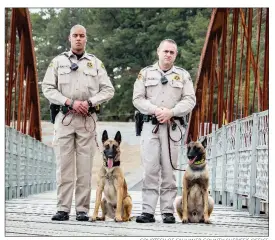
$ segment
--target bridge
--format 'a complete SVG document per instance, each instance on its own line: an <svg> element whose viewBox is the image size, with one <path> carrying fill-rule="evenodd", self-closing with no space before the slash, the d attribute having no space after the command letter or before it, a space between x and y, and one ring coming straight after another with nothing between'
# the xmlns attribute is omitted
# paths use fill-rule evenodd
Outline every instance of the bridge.
<svg viewBox="0 0 275 240"><path fill-rule="evenodd" d="M123 223L116 223L111 220L104 222L79 222L75 220L75 212L71 211L70 220L63 223L53 222L49 219L56 210L56 194L55 159L53 150L47 136L51 137L52 125L40 121L40 113L39 96L35 55L28 9L18 8L12 10L7 17L10 23L10 31L6 33L6 88L5 171L5 236L170 236L193 237L205 236L210 237L226 236L269 237L269 186L268 161L269 131L268 90L269 78L268 70L269 60L269 9L238 9L213 9L202 52L195 84L197 103L189 118L188 127L185 137L196 139L208 137L207 158L210 170L210 193L216 202L210 225L200 224L191 224L183 225L178 218L176 224L168 225L162 223L159 209L156 213L156 223L148 224L138 224L134 221ZM123 167L133 201L133 218L141 212L141 183L143 170L139 158L139 138L135 136L133 123L109 123L99 122L98 137L105 128L112 134L119 128L123 137L122 148L124 155ZM183 169L186 165L186 146L183 140L178 166ZM101 164L100 152L95 155L93 178ZM181 186L182 172L177 172L178 195L182 191ZM91 212L93 211L95 196L95 184L91 196ZM31 54L25 53L31 49Z"/></svg>

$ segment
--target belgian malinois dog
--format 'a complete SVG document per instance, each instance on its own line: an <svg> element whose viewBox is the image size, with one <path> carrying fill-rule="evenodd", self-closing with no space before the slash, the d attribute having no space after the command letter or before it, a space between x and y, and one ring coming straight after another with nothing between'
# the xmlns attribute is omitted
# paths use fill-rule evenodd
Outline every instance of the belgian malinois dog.
<svg viewBox="0 0 275 240"><path fill-rule="evenodd" d="M182 223L188 223L186 222L197 223L202 222L206 223L210 223L209 217L213 210L214 204L212 197L208 195L209 179L209 175L208 168L206 160L206 153L205 149L207 144L207 137L201 142L197 141L196 143L192 141L188 143L187 150L187 156L189 160L188 165L184 174L183 179L182 196L176 198L175 203L176 208L178 215L182 221Z"/></svg>
<svg viewBox="0 0 275 240"><path fill-rule="evenodd" d="M132 199L128 193L127 186L124 176L123 172L120 166L120 152L121 134L119 130L116 134L114 140L108 139L108 134L105 129L102 136L103 150L103 165L100 170L98 174L98 178L97 185L95 206L93 214L89 221L94 221L99 220L104 221L106 216L115 220L116 222L129 221L132 209ZM102 216L98 218L98 212L100 203L101 204ZM104 196L102 200L102 192L104 192Z"/></svg>

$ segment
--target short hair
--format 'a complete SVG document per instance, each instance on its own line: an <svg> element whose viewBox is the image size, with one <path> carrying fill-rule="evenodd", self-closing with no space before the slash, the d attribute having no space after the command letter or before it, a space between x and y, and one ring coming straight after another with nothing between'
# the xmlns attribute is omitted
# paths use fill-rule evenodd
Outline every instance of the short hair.
<svg viewBox="0 0 275 240"><path fill-rule="evenodd" d="M70 33L71 36L73 30L76 28L83 28L85 31L86 33L86 28L83 26L79 24L75 25L71 28Z"/></svg>
<svg viewBox="0 0 275 240"><path fill-rule="evenodd" d="M176 49L177 47L177 46L176 42L172 39L165 39L161 41L159 45L160 48L161 46L164 42L168 42L173 44L176 45Z"/></svg>

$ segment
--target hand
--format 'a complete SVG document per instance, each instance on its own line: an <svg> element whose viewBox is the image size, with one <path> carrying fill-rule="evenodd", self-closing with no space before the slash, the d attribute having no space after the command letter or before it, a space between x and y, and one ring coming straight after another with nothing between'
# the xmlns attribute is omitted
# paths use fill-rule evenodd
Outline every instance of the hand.
<svg viewBox="0 0 275 240"><path fill-rule="evenodd" d="M75 100L73 106L72 106L74 110L78 113L83 115L87 115L88 110L87 107L83 106L83 102L78 100Z"/></svg>
<svg viewBox="0 0 275 240"><path fill-rule="evenodd" d="M83 110L87 113L88 113L89 107L88 101L82 101L82 104L81 105Z"/></svg>
<svg viewBox="0 0 275 240"><path fill-rule="evenodd" d="M167 108L162 108L162 111L156 115L157 119L160 123L164 123L168 121L173 115L173 114L172 110L171 110Z"/></svg>
<svg viewBox="0 0 275 240"><path fill-rule="evenodd" d="M162 108L157 107L154 113L156 115L154 116L158 116L162 111Z"/></svg>

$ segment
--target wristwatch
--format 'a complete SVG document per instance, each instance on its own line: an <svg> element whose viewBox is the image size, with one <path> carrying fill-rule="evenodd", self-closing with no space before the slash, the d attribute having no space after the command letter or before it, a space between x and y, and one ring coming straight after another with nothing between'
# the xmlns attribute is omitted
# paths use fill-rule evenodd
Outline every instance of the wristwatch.
<svg viewBox="0 0 275 240"><path fill-rule="evenodd" d="M89 100L87 101L89 105L89 107L93 107L93 105L91 101Z"/></svg>
<svg viewBox="0 0 275 240"><path fill-rule="evenodd" d="M74 100L71 100L71 104L68 106L73 109Z"/></svg>

